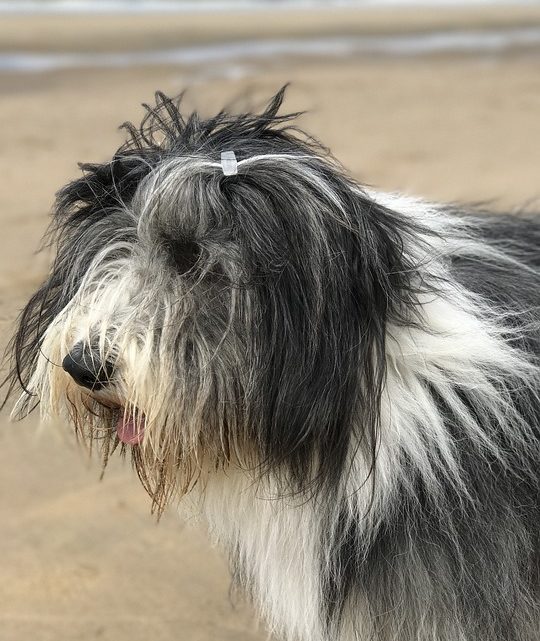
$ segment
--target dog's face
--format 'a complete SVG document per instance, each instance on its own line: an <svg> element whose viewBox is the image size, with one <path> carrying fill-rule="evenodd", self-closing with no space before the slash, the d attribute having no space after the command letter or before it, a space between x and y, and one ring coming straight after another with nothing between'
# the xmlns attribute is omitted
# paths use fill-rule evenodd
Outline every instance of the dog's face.
<svg viewBox="0 0 540 641"><path fill-rule="evenodd" d="M130 127L131 139L107 164L83 166L84 176L60 191L52 230L57 255L49 278L24 309L13 345L15 363L12 376L26 389L17 407L23 413L39 402L43 413L67 415L85 439L100 439L105 457L118 445L131 449L140 477L160 510L173 490L186 491L205 465L236 465L281 473L288 486L304 487L340 475L351 437L358 438L370 452L376 445L377 405L382 383L386 321L398 322L412 290L407 276L412 270L394 237L402 221L371 201L312 145L301 141L282 125L286 119L276 115L283 96L280 91L263 114L232 117L222 114L203 123L194 115L186 123L171 102L161 95L138 131ZM225 176L218 159L223 150L235 150L238 160L238 175Z"/></svg>

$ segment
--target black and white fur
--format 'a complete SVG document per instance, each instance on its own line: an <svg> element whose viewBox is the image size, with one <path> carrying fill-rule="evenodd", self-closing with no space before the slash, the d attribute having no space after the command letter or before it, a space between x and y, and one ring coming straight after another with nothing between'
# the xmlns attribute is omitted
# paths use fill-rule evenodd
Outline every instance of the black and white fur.
<svg viewBox="0 0 540 641"><path fill-rule="evenodd" d="M290 116L278 116L283 89L262 114L183 119L174 103L160 93L139 129L127 124L130 138L108 163L82 166L84 175L59 192L52 232L56 258L49 277L24 309L12 346L13 370L6 384L24 389L14 411L22 416L39 403L44 417L66 414L86 441L100 444L105 460L118 445L117 426L130 420L140 427L140 443L125 446L158 512L172 496L207 520L212 537L229 552L234 575L258 605L274 633L289 641L539 641L540 629L540 219L533 216L492 215L367 190L352 180L324 149L289 124ZM85 347L100 385L79 385L60 367L76 345ZM239 174L225 177L218 159L223 150L235 150Z"/></svg>

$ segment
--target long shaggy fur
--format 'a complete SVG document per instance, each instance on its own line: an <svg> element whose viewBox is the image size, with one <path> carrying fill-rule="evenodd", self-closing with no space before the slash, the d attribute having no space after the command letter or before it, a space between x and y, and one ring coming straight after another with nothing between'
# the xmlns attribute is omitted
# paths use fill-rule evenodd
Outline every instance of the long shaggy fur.
<svg viewBox="0 0 540 641"><path fill-rule="evenodd" d="M229 552L235 577L255 600L275 633L290 641L536 641L540 636L540 219L533 216L498 216L373 192L356 184L322 147L290 125L292 116L278 116L283 89L261 114L219 115L204 121L195 113L185 121L174 102L159 93L139 129L128 123L129 140L108 163L82 166L83 176L59 192L51 235L57 253L49 277L25 307L12 345L13 365L7 385L24 388L14 412L22 417L39 403L43 416L65 415L88 442L100 444L105 460L119 444L118 424L137 425L140 439L127 450L159 513L173 495L208 521L212 535ZM75 345L84 345L98 364L109 364L103 386L91 390L76 384L60 366ZM239 174L225 177L218 159L223 150L235 150Z"/></svg>

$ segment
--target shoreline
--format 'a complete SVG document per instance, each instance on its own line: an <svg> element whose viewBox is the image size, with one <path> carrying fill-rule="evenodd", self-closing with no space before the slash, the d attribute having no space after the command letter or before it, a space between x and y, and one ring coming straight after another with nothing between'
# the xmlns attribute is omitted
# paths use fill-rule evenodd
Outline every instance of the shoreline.
<svg viewBox="0 0 540 641"><path fill-rule="evenodd" d="M299 39L329 37L381 37L399 34L426 34L438 31L462 32L540 28L540 5L510 6L489 6L425 8L399 8L391 11L387 8L365 7L360 9L336 8L314 9L309 11L290 8L285 12L264 10L223 13L216 16L208 13L121 15L14 15L2 14L3 32L0 44L0 52L23 53L53 52L58 53L122 52L127 53L136 50L154 51L214 43L224 43L266 39Z"/></svg>
<svg viewBox="0 0 540 641"><path fill-rule="evenodd" d="M540 26L519 29L434 31L426 33L395 34L391 36L369 36L290 39L264 39L205 44L160 50L136 50L128 52L44 53L35 52L5 53L0 51L0 72L11 73L43 73L73 69L119 69L155 66L172 66L197 67L210 64L234 66L248 61L252 64L302 58L315 60L328 57L333 59L362 58L414 58L447 55L491 56L505 54L528 52L540 48Z"/></svg>

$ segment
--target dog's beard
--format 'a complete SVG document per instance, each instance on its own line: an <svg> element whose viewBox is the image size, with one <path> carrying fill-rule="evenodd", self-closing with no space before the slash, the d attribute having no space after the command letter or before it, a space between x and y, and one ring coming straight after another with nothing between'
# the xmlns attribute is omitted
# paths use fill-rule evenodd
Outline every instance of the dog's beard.
<svg viewBox="0 0 540 641"><path fill-rule="evenodd" d="M155 412L151 401L146 403L141 394L133 393L132 398L98 392L94 393L80 388L69 380L67 375L56 367L41 387L41 394L48 393L48 397L55 400L49 405L41 401L42 413L46 412L48 418L61 418L72 426L78 438L91 452L100 454L104 470L113 452L119 450L122 456L130 456L134 467L145 489L152 499L152 509L160 514L171 499L178 499L192 488L211 459L213 469L227 464L231 448L225 445L226 439L219 439L220 443L208 438L208 433L188 420L181 422L177 415L188 413L186 409L178 413ZM137 398L137 405L132 401L133 396Z"/></svg>
<svg viewBox="0 0 540 641"><path fill-rule="evenodd" d="M104 471L111 456L118 449L122 456L129 455L142 484L152 500L152 510L160 515L171 499L179 498L189 491L197 481L203 468L203 458L199 447L188 448L176 437L172 438L173 431L154 422L148 429L145 413L130 404L114 406L78 391L74 390L67 393L65 399L65 407L66 413L78 436L91 452L97 450L101 458Z"/></svg>

